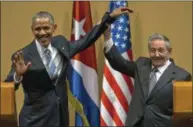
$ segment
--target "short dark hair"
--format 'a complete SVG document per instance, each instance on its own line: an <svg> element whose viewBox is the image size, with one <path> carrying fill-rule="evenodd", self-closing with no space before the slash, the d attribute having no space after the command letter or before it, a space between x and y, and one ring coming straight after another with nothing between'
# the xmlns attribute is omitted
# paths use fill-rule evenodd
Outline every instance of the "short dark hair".
<svg viewBox="0 0 193 127"><path fill-rule="evenodd" d="M32 25L36 20L38 18L48 18L51 24L54 24L54 19L53 15L48 12L44 11L41 11L37 13L32 17Z"/></svg>
<svg viewBox="0 0 193 127"><path fill-rule="evenodd" d="M167 48L170 49L171 47L171 43L169 39L167 39L169 38L164 35L159 33L153 33L148 39L148 47L150 50L150 45L153 40L163 40L164 41Z"/></svg>

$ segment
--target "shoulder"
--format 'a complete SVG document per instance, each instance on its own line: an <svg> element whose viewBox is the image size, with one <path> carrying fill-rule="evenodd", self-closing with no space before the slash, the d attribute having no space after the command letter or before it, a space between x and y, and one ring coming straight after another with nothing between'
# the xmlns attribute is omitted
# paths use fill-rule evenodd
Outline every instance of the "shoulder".
<svg viewBox="0 0 193 127"><path fill-rule="evenodd" d="M63 35L59 35L52 37L51 42L53 45L62 46L68 47L70 43Z"/></svg>
<svg viewBox="0 0 193 127"><path fill-rule="evenodd" d="M151 61L148 57L139 57L135 62L139 65L149 64Z"/></svg>
<svg viewBox="0 0 193 127"><path fill-rule="evenodd" d="M67 39L62 35L56 35L58 36L54 36L51 41L54 42L67 42Z"/></svg>
<svg viewBox="0 0 193 127"><path fill-rule="evenodd" d="M183 75L190 75L190 73L186 70L183 68L176 65L175 70L178 74Z"/></svg>
<svg viewBox="0 0 193 127"><path fill-rule="evenodd" d="M178 66L175 66L175 72L177 81L178 80L187 81L191 81L192 79L192 77L190 73L186 70Z"/></svg>

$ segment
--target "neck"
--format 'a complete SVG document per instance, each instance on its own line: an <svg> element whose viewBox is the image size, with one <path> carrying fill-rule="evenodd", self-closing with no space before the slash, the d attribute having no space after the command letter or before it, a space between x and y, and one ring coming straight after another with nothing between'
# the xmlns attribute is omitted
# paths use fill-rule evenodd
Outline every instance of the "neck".
<svg viewBox="0 0 193 127"><path fill-rule="evenodd" d="M45 43L41 43L41 42L37 40L37 41L42 47L47 48L48 48L48 47L50 43L51 42L47 43L49 42Z"/></svg>

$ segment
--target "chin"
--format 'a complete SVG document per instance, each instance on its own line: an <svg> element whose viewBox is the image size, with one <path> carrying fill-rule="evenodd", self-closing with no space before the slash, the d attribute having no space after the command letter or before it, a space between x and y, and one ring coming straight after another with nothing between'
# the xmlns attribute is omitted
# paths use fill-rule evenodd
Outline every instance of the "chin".
<svg viewBox="0 0 193 127"><path fill-rule="evenodd" d="M41 41L40 44L45 47L47 47L49 45L49 41Z"/></svg>
<svg viewBox="0 0 193 127"><path fill-rule="evenodd" d="M159 67L163 65L160 64L154 64L155 67Z"/></svg>
<svg viewBox="0 0 193 127"><path fill-rule="evenodd" d="M165 65L162 63L157 63L159 62L155 63L157 62L153 63L153 64L155 67L159 67Z"/></svg>

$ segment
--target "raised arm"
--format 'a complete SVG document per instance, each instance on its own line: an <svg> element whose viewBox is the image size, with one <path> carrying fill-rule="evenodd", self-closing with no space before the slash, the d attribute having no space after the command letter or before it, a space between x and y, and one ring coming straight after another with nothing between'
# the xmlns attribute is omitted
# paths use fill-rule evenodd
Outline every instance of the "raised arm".
<svg viewBox="0 0 193 127"><path fill-rule="evenodd" d="M70 44L70 57L72 57L76 54L87 48L95 42L107 28L108 26L108 24L110 24L116 20L116 16L117 17L122 14L130 12L128 11L130 10L126 7L121 7L123 8L119 8L115 10L111 13L106 12L99 24L95 25L90 32L89 32L82 38L76 41L74 41L71 43Z"/></svg>
<svg viewBox="0 0 193 127"><path fill-rule="evenodd" d="M115 45L114 45L110 35L110 26L109 29L106 30L104 34L105 45L105 49L104 50L105 56L107 59L112 68L120 72L130 76L133 77L134 77L135 74L136 64L135 62L126 60L127 59L124 59L118 51Z"/></svg>
<svg viewBox="0 0 193 127"><path fill-rule="evenodd" d="M12 61L12 66L10 71L8 75L4 81L7 82L14 82L15 86L15 90L17 90L19 86L20 82L21 82L23 77L22 77L24 73L28 70L31 65L31 62L25 63L24 61L23 52L21 51L19 51L13 55L11 59Z"/></svg>

